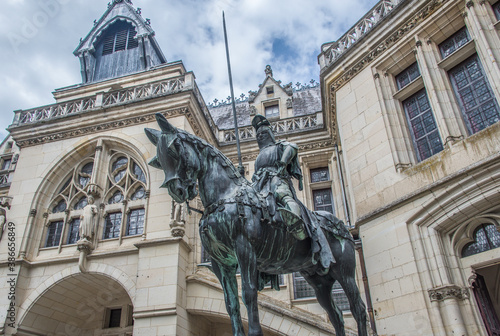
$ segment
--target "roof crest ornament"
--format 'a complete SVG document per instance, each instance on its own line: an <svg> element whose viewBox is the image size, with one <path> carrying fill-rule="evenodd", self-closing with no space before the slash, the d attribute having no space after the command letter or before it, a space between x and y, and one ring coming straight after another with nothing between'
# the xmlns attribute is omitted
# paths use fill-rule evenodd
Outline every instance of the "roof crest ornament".
<svg viewBox="0 0 500 336"><path fill-rule="evenodd" d="M266 77L271 77L272 79L273 75L272 69L270 65L266 65L265 71Z"/></svg>

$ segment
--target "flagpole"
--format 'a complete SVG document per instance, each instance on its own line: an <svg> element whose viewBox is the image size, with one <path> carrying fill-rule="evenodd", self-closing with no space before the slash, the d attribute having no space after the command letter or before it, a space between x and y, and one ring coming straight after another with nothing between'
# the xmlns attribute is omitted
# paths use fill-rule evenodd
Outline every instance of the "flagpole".
<svg viewBox="0 0 500 336"><path fill-rule="evenodd" d="M241 175L244 176L244 167L242 163L239 134L236 111L233 86L232 79L232 75L230 61L228 43L226 28L224 10L223 12L223 26L225 43L227 63L230 88L233 116L235 131L237 149L238 157L238 162L239 164L238 169Z"/></svg>

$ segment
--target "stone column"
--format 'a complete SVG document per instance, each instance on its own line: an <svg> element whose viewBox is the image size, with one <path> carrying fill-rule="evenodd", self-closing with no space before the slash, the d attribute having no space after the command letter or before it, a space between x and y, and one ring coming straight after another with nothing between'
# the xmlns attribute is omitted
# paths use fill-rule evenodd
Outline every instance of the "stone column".
<svg viewBox="0 0 500 336"><path fill-rule="evenodd" d="M453 112L454 109L452 105L453 92L446 90L446 86L443 80L446 76L444 70L440 69L436 61L436 57L434 51L431 46L432 41L424 41L416 36L416 45L415 54L428 96L429 101L432 107L434 117L438 126L443 146L453 143L463 138L459 124L463 121L458 121Z"/></svg>
<svg viewBox="0 0 500 336"><path fill-rule="evenodd" d="M488 26L484 26L480 23L482 22L486 23L491 21L485 7L485 2L482 5L470 0L466 2L466 11L464 14L464 20L471 36L476 41L476 49L481 59L483 67L491 83L500 83L500 69L495 54L500 57L498 47L500 43L498 35L495 30L491 31ZM497 85L491 85L492 90L494 91L498 99L500 96L500 92ZM496 48L494 41L496 41Z"/></svg>
<svg viewBox="0 0 500 336"><path fill-rule="evenodd" d="M459 301L469 297L468 291L466 288L462 288L456 285L447 285L431 289L428 291L431 302L437 302L440 310L447 336L448 335L458 335L462 336L468 335L468 333L463 320L459 305Z"/></svg>

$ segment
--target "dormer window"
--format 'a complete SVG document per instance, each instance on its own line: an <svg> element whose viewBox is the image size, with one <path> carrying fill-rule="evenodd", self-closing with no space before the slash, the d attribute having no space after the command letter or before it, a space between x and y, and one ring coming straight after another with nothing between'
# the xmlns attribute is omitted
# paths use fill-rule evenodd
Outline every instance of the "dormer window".
<svg viewBox="0 0 500 336"><path fill-rule="evenodd" d="M274 104L276 105L265 106L265 114L266 118L272 118L279 117L279 106L278 104Z"/></svg>
<svg viewBox="0 0 500 336"><path fill-rule="evenodd" d="M104 34L102 41L103 47L102 52L102 56L111 54L114 52L132 49L138 47L138 40L134 37L138 34L135 29L131 24L123 22L116 22L109 27Z"/></svg>

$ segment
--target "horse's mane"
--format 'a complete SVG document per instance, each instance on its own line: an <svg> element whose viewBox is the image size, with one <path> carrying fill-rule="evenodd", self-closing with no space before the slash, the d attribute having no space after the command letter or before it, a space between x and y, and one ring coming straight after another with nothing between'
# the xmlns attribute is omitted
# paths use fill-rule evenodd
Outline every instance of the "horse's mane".
<svg viewBox="0 0 500 336"><path fill-rule="evenodd" d="M228 158L218 149L204 140L181 129L178 129L178 137L187 142L191 145L197 150L200 155L205 149L213 157L219 159L221 164L224 168L228 175L233 181L239 185L246 184L251 184L248 180L242 176L231 160Z"/></svg>

